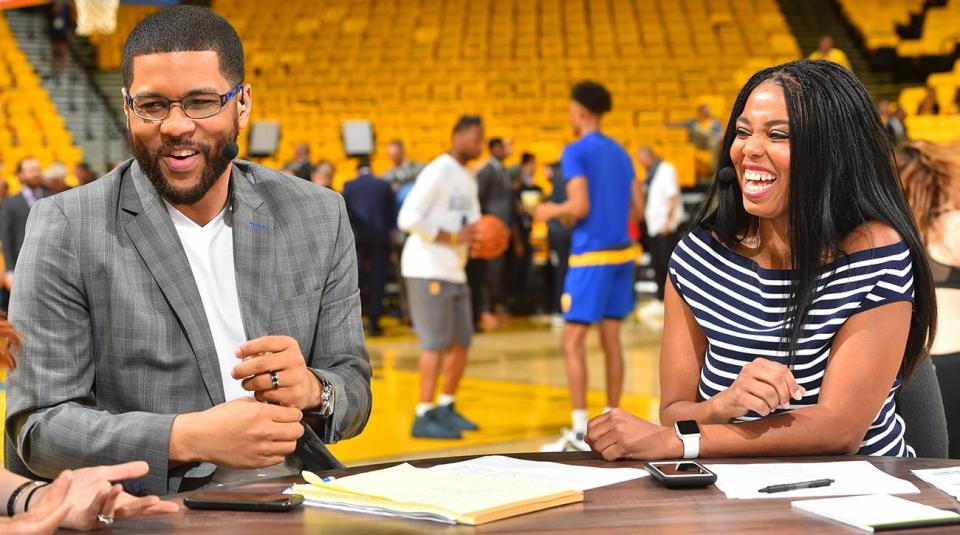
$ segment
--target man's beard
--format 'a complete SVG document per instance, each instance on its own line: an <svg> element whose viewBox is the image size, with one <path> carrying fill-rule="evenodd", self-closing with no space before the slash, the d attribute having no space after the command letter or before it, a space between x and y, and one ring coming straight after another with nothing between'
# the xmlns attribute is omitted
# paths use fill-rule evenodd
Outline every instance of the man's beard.
<svg viewBox="0 0 960 535"><path fill-rule="evenodd" d="M142 172L150 181L162 198L174 205L190 205L200 201L216 183L231 161L223 157L223 150L226 145L236 141L239 128L238 121L235 117L232 131L217 139L215 145L187 138L178 138L166 140L153 152L128 130L128 139L134 155ZM185 189L176 187L162 174L161 161L164 151L174 147L194 150L203 155L205 164L201 172L200 179L194 186Z"/></svg>

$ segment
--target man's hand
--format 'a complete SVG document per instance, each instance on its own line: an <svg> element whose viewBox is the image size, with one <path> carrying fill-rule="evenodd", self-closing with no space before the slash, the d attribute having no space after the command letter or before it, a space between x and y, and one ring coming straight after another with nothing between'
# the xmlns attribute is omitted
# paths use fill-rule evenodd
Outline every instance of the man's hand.
<svg viewBox="0 0 960 535"><path fill-rule="evenodd" d="M11 270L4 273L4 278L3 282L4 286L7 290L11 290L13 285L14 279L14 274Z"/></svg>
<svg viewBox="0 0 960 535"><path fill-rule="evenodd" d="M653 424L635 416L621 409L614 409L609 412L596 417L589 422L585 441L595 451L601 454L604 459L610 461L625 458L637 460L648 460L680 457L682 453L682 444L673 429Z"/></svg>
<svg viewBox="0 0 960 535"><path fill-rule="evenodd" d="M296 449L296 442L303 434L302 413L297 407L286 407L257 402L250 398L240 398L200 412L180 415L174 421L171 433L169 455L172 462L208 462L232 468L249 469L261 468L277 464Z"/></svg>
<svg viewBox="0 0 960 535"><path fill-rule="evenodd" d="M461 230L457 232L457 237L456 244L459 245L463 244L469 246L473 241L475 239L476 223L463 226Z"/></svg>
<svg viewBox="0 0 960 535"><path fill-rule="evenodd" d="M287 336L265 336L244 343L236 351L235 355L244 361L233 368L232 377L242 381L242 385L245 390L252 392L257 400L278 403L285 406L306 410L316 409L320 404L322 390L320 382L316 375L307 368L305 359L296 340ZM275 388L272 373L276 376L279 386Z"/></svg>
<svg viewBox="0 0 960 535"><path fill-rule="evenodd" d="M546 222L556 217L555 210L556 212L556 204L547 202L549 203L542 203L535 208L533 212L533 222Z"/></svg>

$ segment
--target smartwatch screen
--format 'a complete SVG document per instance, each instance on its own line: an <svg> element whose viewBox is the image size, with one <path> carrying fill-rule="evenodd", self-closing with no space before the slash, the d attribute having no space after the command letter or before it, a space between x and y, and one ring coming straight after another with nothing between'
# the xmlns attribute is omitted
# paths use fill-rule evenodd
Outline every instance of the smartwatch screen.
<svg viewBox="0 0 960 535"><path fill-rule="evenodd" d="M678 421L676 425L678 430L681 435L693 435L700 434L700 430L699 426L696 421L690 420L685 420L683 421Z"/></svg>

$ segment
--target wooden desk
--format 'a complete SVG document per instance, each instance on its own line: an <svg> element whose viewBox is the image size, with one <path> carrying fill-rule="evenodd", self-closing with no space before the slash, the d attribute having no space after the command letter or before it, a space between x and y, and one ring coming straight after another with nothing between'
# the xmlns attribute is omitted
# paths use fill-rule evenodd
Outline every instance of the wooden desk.
<svg viewBox="0 0 960 535"><path fill-rule="evenodd" d="M659 535L673 535L689 533L775 533L779 535L795 533L864 533L859 530L792 509L789 499L729 500L716 488L677 490L664 489L653 478L648 477L585 492L585 501L476 527L447 525L341 512L305 506L291 513L250 513L183 510L173 516L121 520L105 531L138 534L170 533L183 534L279 535L309 533L494 533L577 533L592 532L615 533L655 533ZM960 466L959 460L876 458L858 457L872 462L880 469L894 476L912 481L922 492L903 497L947 510L960 511L957 500L913 476L910 470ZM518 458L595 466L642 467L640 462L607 463L590 453L513 454ZM705 463L769 462L819 462L853 459L849 457L811 457L804 458L709 460ZM242 487L249 490L276 492L290 486L291 478ZM464 460L467 456L411 462L420 467ZM938 529L912 530L918 534L957 533L957 526ZM378 465L353 468L336 475L342 476L388 466Z"/></svg>

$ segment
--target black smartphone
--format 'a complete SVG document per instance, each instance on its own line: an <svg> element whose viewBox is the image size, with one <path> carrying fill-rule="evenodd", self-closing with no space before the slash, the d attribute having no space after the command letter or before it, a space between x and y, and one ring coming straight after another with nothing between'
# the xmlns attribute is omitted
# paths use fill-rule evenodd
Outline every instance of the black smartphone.
<svg viewBox="0 0 960 535"><path fill-rule="evenodd" d="M668 488L691 488L704 487L714 484L718 476L696 461L658 461L645 463L645 468L655 479Z"/></svg>
<svg viewBox="0 0 960 535"><path fill-rule="evenodd" d="M200 492L184 498L184 503L187 508L202 510L221 510L244 511L273 512L282 512L289 511L303 503L303 495L289 495L274 493L212 492Z"/></svg>

